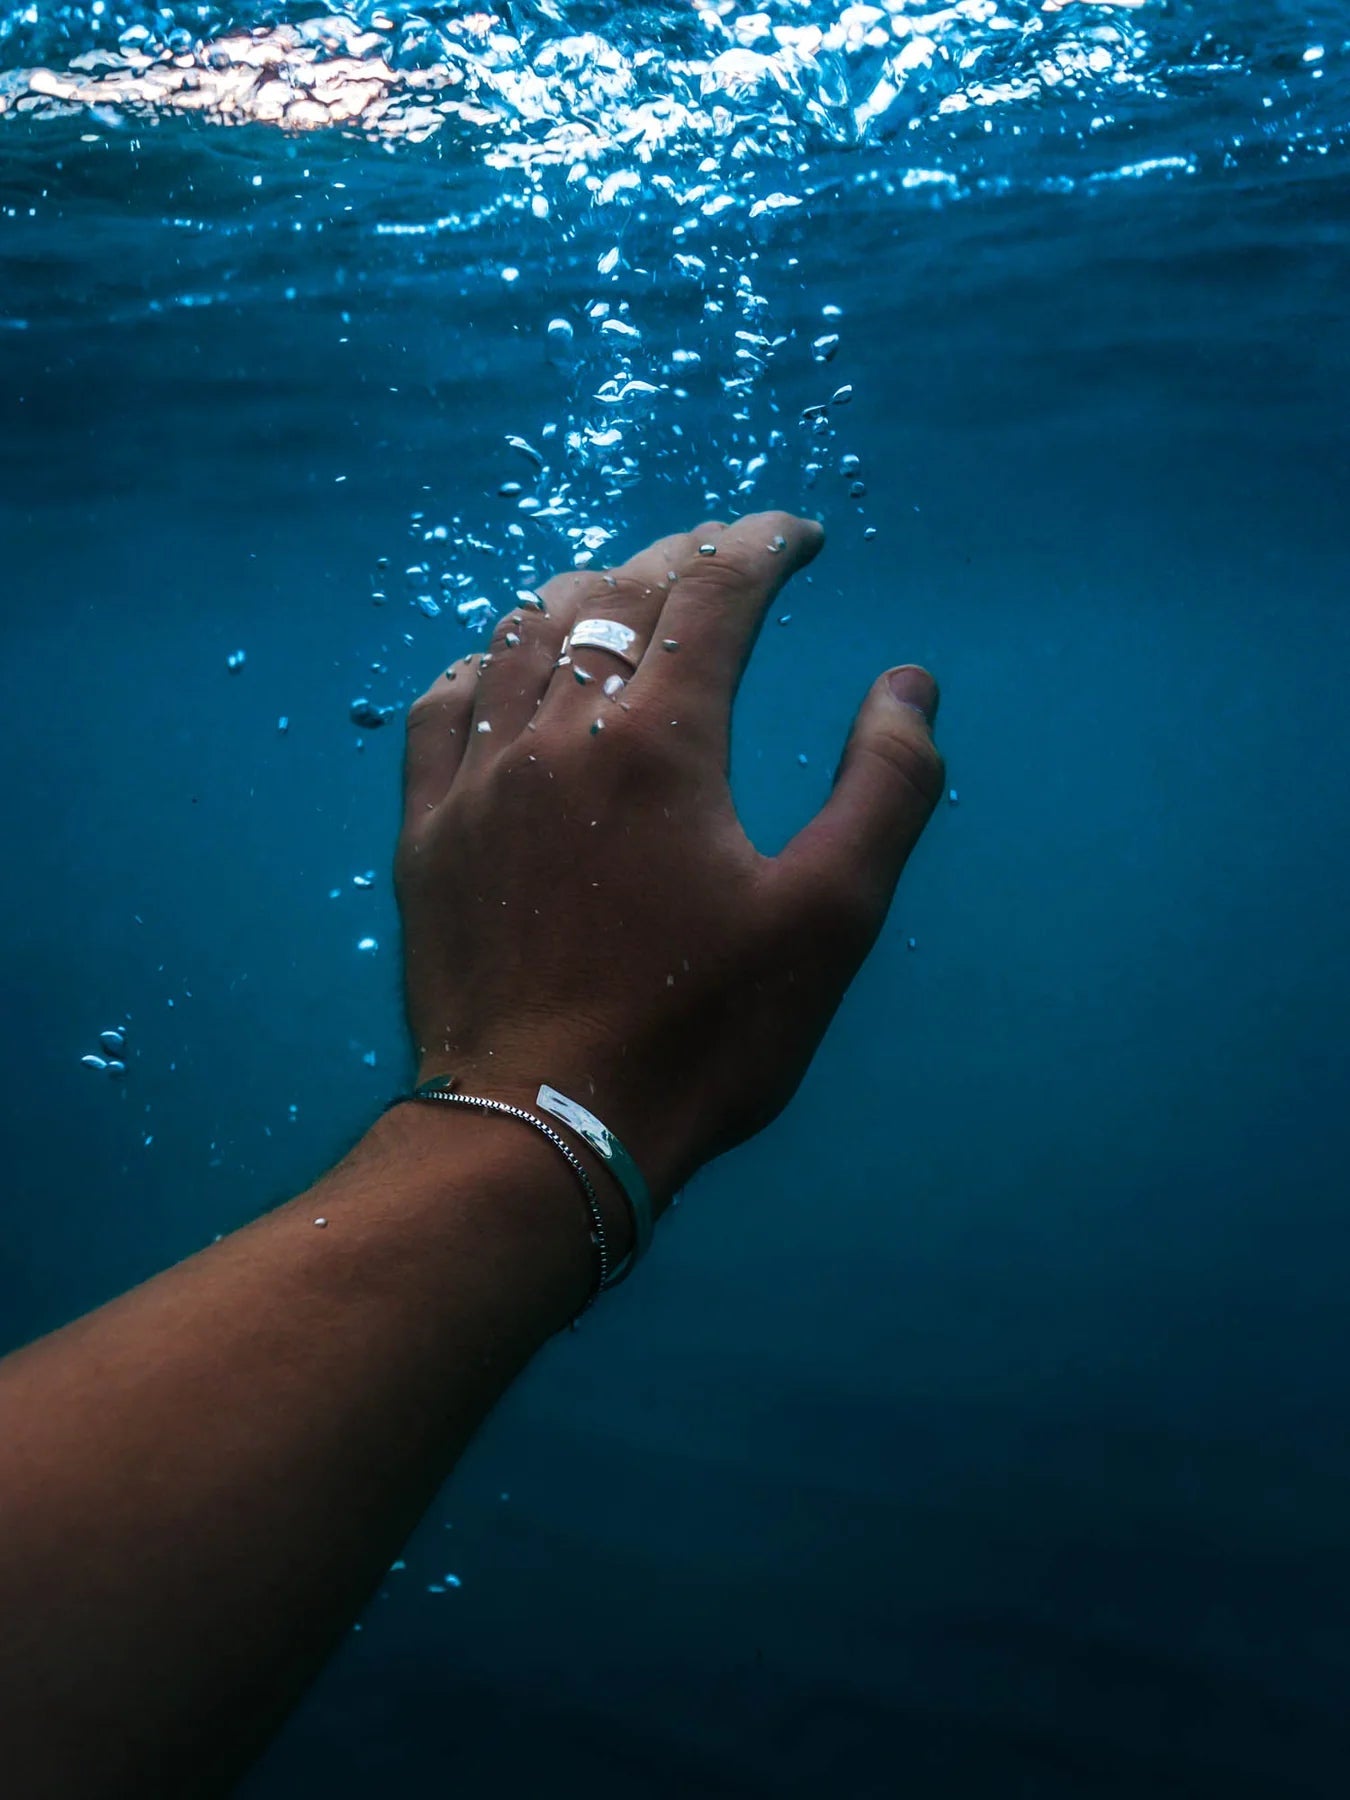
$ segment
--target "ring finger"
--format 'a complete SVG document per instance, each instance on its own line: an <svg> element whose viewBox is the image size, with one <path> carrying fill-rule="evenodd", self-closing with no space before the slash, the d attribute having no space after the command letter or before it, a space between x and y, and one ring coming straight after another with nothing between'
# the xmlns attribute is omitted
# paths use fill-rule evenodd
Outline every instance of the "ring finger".
<svg viewBox="0 0 1350 1800"><path fill-rule="evenodd" d="M575 716L602 720L605 702L618 702L648 647L679 570L689 557L693 543L714 543L726 527L711 521L692 533L683 533L660 540L600 578L600 589L587 594L579 606L545 699L545 711L562 717Z"/></svg>

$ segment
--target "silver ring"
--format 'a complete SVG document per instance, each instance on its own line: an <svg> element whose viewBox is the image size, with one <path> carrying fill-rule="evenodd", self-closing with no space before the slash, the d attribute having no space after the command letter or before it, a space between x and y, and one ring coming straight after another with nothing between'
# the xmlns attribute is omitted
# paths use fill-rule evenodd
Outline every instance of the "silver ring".
<svg viewBox="0 0 1350 1800"><path fill-rule="evenodd" d="M563 647L563 655L580 648L595 648L607 651L626 663L631 670L637 671L637 660L631 653L638 640L638 632L618 621L600 618L588 618L581 621L574 627Z"/></svg>

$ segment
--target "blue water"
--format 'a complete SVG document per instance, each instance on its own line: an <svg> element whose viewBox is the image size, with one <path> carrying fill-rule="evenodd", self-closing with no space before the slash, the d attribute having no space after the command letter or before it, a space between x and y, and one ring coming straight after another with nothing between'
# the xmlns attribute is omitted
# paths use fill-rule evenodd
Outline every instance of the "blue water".
<svg viewBox="0 0 1350 1800"><path fill-rule="evenodd" d="M0 1295L7 1344L55 1326L294 1192L356 1136L404 1076L390 879L400 728L353 725L353 699L399 708L537 571L615 557L708 514L787 504L823 517L830 544L767 629L741 699L734 776L747 827L771 850L821 801L856 701L881 666L914 659L938 671L952 785L872 957L788 1116L693 1184L635 1281L548 1347L491 1418L349 1641L242 1791L252 1800L307 1794L921 1797L1335 1796L1345 1791L1350 1640L1347 1259L1350 757L1346 396L1350 379L1350 47L1339 5L983 5L619 7L504 6L490 31L464 6L349 8L376 42L292 29L324 8L34 7L0 22L0 527L3 532L0 969L6 1123ZM292 106L330 64L332 115L286 114L261 83L213 90L252 56L281 58ZM111 1028L126 1028L125 1079L80 1066Z"/></svg>

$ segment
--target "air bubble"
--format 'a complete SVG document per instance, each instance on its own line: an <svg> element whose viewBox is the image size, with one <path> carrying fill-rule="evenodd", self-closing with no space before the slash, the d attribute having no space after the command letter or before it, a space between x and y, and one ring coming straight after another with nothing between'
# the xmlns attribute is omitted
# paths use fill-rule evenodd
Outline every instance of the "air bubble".
<svg viewBox="0 0 1350 1800"><path fill-rule="evenodd" d="M839 473L844 476L852 476L858 474L861 469L861 457L851 454L841 457L839 465Z"/></svg>
<svg viewBox="0 0 1350 1800"><path fill-rule="evenodd" d="M866 496L868 490L865 482L859 480L852 483L849 490L851 498L860 499Z"/></svg>
<svg viewBox="0 0 1350 1800"><path fill-rule="evenodd" d="M531 461L538 469L543 470L546 466L545 458L527 440L515 435L508 435L505 440L508 446Z"/></svg>
<svg viewBox="0 0 1350 1800"><path fill-rule="evenodd" d="M227 669L232 673L238 673L246 663L246 653L241 649L228 654L226 661Z"/></svg>
<svg viewBox="0 0 1350 1800"><path fill-rule="evenodd" d="M820 363L826 363L833 359L840 345L840 337L836 334L825 334L814 340L812 346L814 360Z"/></svg>
<svg viewBox="0 0 1350 1800"><path fill-rule="evenodd" d="M359 952L367 954L374 954L378 949L378 942L374 937L369 936L359 939L356 947Z"/></svg>
<svg viewBox="0 0 1350 1800"><path fill-rule="evenodd" d="M365 729L378 729L384 725L392 708L381 707L366 697L359 697L350 704L349 715L352 723Z"/></svg>
<svg viewBox="0 0 1350 1800"><path fill-rule="evenodd" d="M106 1071L108 1063L106 1058L93 1054L89 1054L81 1057L81 1066L100 1072Z"/></svg>
<svg viewBox="0 0 1350 1800"><path fill-rule="evenodd" d="M118 1030L108 1030L99 1034L99 1041L102 1048L113 1055L120 1053L125 1047L125 1038L124 1033Z"/></svg>
<svg viewBox="0 0 1350 1800"><path fill-rule="evenodd" d="M852 402L854 394L854 388L850 385L845 385L836 390L831 397L830 405L846 405Z"/></svg>

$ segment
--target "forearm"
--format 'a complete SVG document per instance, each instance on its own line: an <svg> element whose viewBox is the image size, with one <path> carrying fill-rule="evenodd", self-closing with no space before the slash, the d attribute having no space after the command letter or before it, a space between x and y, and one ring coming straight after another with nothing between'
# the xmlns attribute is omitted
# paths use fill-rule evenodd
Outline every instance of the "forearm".
<svg viewBox="0 0 1350 1800"><path fill-rule="evenodd" d="M521 1123L406 1106L385 1117L340 1167L303 1196L0 1365L0 1619L0 1718L11 1794L97 1796L220 1792L281 1717L365 1601L483 1416L537 1349L581 1309L595 1277L585 1207L562 1158Z"/></svg>

